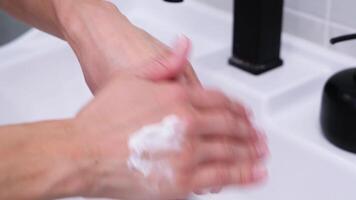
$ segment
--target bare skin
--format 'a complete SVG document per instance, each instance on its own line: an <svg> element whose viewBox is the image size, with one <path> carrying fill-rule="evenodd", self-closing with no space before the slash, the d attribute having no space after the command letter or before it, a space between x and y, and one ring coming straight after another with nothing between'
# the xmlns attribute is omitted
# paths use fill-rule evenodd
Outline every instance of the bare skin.
<svg viewBox="0 0 356 200"><path fill-rule="evenodd" d="M86 145L94 147L91 153L97 161L94 174L100 175L91 190L89 197L100 197L105 195L112 198L143 200L149 199L168 200L183 198L196 191L230 185L244 185L258 182L264 179L267 173L261 161L267 154L267 146L265 141L249 123L239 104L232 102L219 92L206 90L199 88L192 88L188 91L181 85L175 82L156 83L121 77L113 80L98 95L96 99L79 113L77 120L77 124L86 137ZM142 126L159 122L165 117L173 114L186 121L187 131L184 138L184 146L182 151L160 155L166 159L170 160L176 178L172 184L168 179L157 183L155 179L146 179L140 174L128 169L127 160L130 152L126 145L129 137ZM151 185L160 185L158 190L152 189ZM112 93L113 90L126 92ZM117 104L119 98L121 103ZM127 112L125 116L120 115Z"/></svg>
<svg viewBox="0 0 356 200"><path fill-rule="evenodd" d="M10 126L0 127L0 153L2 160L0 166L0 199L50 199L74 196L115 198L128 200L155 199L161 200L184 198L193 192L214 188L219 188L229 185L243 185L256 183L264 179L267 174L262 161L268 154L265 138L253 128L243 107L239 104L230 100L220 92L205 90L200 87L189 87L176 81L168 81L154 82L143 79L133 74L120 73L113 76L107 84L88 105L83 108L75 118L71 119ZM175 182L167 182L159 183L159 190L149 190L150 181L137 172L130 170L126 163L130 153L127 144L129 136L145 125L158 122L163 118L173 114L186 121L187 129L183 150L179 153L163 155L170 159L177 178ZM174 58L167 59L185 65L187 48L183 46L176 49L186 49L180 53L173 53ZM178 71L176 77L181 75Z"/></svg>
<svg viewBox="0 0 356 200"><path fill-rule="evenodd" d="M161 200L184 198L191 193L212 188L216 190L227 185L245 185L259 182L267 176L262 161L268 154L265 138L254 129L243 106L230 100L224 95L218 92L205 90L201 88L187 60L190 42L183 37L171 50L142 30L134 26L109 2L98 0L0 0L0 7L22 20L67 41L76 53L81 64L87 83L96 97L75 117L70 119L0 127L0 199L51 199L75 196L115 198L133 200L150 199ZM184 120L188 126L184 148L179 154L164 155L172 161L174 172L178 175L174 183L163 183L158 191L152 192L144 183L148 181L141 175L129 170L126 164L129 153L127 141L132 133L147 124L154 123L171 114L175 114ZM139 53L141 59L136 59Z"/></svg>
<svg viewBox="0 0 356 200"><path fill-rule="evenodd" d="M177 69L170 66L158 62L162 58L166 57L171 54L171 49L141 29L133 25L129 21L112 3L101 0L14 0L0 0L0 7L12 15L38 28L67 41L75 52L81 65L84 75L89 87L94 94L101 88L113 73L144 67L144 63L157 62L156 68L148 73L146 78L152 80L170 79ZM190 63L187 63L183 76L186 83L193 85L200 85Z"/></svg>

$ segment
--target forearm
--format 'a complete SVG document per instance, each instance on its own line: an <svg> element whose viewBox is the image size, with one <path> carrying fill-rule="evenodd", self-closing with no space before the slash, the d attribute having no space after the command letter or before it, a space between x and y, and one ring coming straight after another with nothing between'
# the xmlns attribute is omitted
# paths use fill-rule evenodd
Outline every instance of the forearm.
<svg viewBox="0 0 356 200"><path fill-rule="evenodd" d="M13 16L24 22L44 31L54 35L63 39L64 38L59 21L57 14L57 9L54 1L50 0L15 0L17 1L11 0L0 0L0 8L4 10Z"/></svg>
<svg viewBox="0 0 356 200"><path fill-rule="evenodd" d="M94 85L102 85L106 80L110 74L122 65L122 63L116 63L118 55L121 56L120 62L124 62L126 67L130 58L134 56L130 54L128 48L139 46L147 43L134 44L130 38L137 38L136 28L129 21L112 3L102 0L0 0L0 7L12 15L25 22L40 29L67 41L76 54L83 70L86 79ZM139 52L135 51L134 57L135 61Z"/></svg>
<svg viewBox="0 0 356 200"><path fill-rule="evenodd" d="M0 127L0 199L51 199L71 196L80 194L84 187L85 167L88 163L85 158L79 159L83 153L80 150L79 145L75 144L75 139L71 121L62 120L64 121L55 121L13 126Z"/></svg>
<svg viewBox="0 0 356 200"><path fill-rule="evenodd" d="M88 13L88 10L95 11L95 7L109 6L112 4L103 0L15 0L0 0L0 7L11 15L39 29L66 40L66 34L71 34L78 30L85 31L80 29L85 28L85 24L93 22L89 17L94 14L93 19L96 13Z"/></svg>

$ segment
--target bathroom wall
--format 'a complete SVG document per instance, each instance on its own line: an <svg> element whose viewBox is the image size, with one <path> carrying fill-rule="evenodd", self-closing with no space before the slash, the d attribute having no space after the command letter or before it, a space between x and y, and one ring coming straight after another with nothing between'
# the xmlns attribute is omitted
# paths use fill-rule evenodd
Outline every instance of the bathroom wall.
<svg viewBox="0 0 356 200"><path fill-rule="evenodd" d="M285 32L298 36L315 43L335 50L356 57L356 40L351 42L342 43L332 47L329 43L329 39L332 37L344 34L356 32L356 0L285 0L285 9L284 28ZM17 36L28 29L25 25L16 21L0 11L0 45ZM210 4L218 8L230 11L232 10L233 0L196 0Z"/></svg>
<svg viewBox="0 0 356 200"><path fill-rule="evenodd" d="M329 38L345 34L352 33L356 33L356 0L285 0L286 5L285 12L285 25L284 27L286 32L299 36L313 42L324 46L327 48L331 48L344 53L356 57L356 41L352 41L345 43L341 43L335 46L331 46L329 43Z"/></svg>
<svg viewBox="0 0 356 200"><path fill-rule="evenodd" d="M342 43L332 47L329 43L329 39L332 37L344 34L352 33L356 33L356 0L285 0L285 6L284 29L285 32L295 35L322 46L356 57L356 40L352 42ZM201 2L205 2L218 8L231 11L233 3L233 0L196 0Z"/></svg>

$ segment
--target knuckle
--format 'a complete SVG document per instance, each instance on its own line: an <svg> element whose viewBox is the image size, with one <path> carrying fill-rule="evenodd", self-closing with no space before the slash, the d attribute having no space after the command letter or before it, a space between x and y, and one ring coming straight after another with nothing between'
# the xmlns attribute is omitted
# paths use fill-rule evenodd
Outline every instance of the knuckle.
<svg viewBox="0 0 356 200"><path fill-rule="evenodd" d="M221 111L221 115L224 120L228 123L233 123L235 120L235 118L231 112L227 111L223 111L222 113Z"/></svg>
<svg viewBox="0 0 356 200"><path fill-rule="evenodd" d="M231 102L230 98L229 98L223 93L219 91L215 91L215 98L220 99L221 102L227 105L230 105L231 103Z"/></svg>
<svg viewBox="0 0 356 200"><path fill-rule="evenodd" d="M215 90L207 90L205 91L208 96L216 98L222 98L220 97L225 95L220 91L216 90Z"/></svg>
<svg viewBox="0 0 356 200"><path fill-rule="evenodd" d="M217 101L226 108L230 108L232 104L232 102L223 92L219 91L214 90L216 91L211 91L211 96L217 100L215 101Z"/></svg>
<svg viewBox="0 0 356 200"><path fill-rule="evenodd" d="M184 102L179 102L178 104L176 103L175 102L176 106L174 109L176 111L174 111L179 117L184 122L185 126L187 132L194 131L197 126L198 122L198 115L197 113L192 106Z"/></svg>
<svg viewBox="0 0 356 200"><path fill-rule="evenodd" d="M249 137L249 136L251 132L251 128L248 124L248 123L241 119L237 121L236 124L236 129L238 132L238 134L244 137Z"/></svg>
<svg viewBox="0 0 356 200"><path fill-rule="evenodd" d="M260 156L260 152L259 143L257 142L251 142L249 145L248 150L248 154L251 159L255 158L259 158Z"/></svg>
<svg viewBox="0 0 356 200"><path fill-rule="evenodd" d="M198 116L197 116L198 114L197 113L192 106L188 103L180 103L179 108L181 116L188 122L191 123L195 123L197 120Z"/></svg>
<svg viewBox="0 0 356 200"><path fill-rule="evenodd" d="M245 118L249 118L251 116L251 112L242 104L239 102L234 102L231 107L232 107L233 112L237 113L235 114L237 115Z"/></svg>
<svg viewBox="0 0 356 200"><path fill-rule="evenodd" d="M188 111L186 115L185 113L184 119L188 130L193 131L197 129L198 127L198 121L197 116L196 116L190 111Z"/></svg>
<svg viewBox="0 0 356 200"><path fill-rule="evenodd" d="M189 157L190 160L194 159L194 156L193 156L198 150L198 146L200 145L197 145L195 141L191 140L187 140L185 144L185 148L186 156Z"/></svg>
<svg viewBox="0 0 356 200"><path fill-rule="evenodd" d="M234 158L235 157L237 153L236 150L233 145L229 144L228 142L224 142L222 145L223 151L226 156L226 157L230 158Z"/></svg>
<svg viewBox="0 0 356 200"><path fill-rule="evenodd" d="M253 160L257 160L255 159L259 158L258 154L257 150L258 151L254 145L247 144L247 146L245 146L240 150L244 157L246 159Z"/></svg>
<svg viewBox="0 0 356 200"><path fill-rule="evenodd" d="M254 143L250 145L250 157L253 158L263 158L267 156L269 151L268 148L267 144L265 142L257 141L259 142L254 142Z"/></svg>
<svg viewBox="0 0 356 200"><path fill-rule="evenodd" d="M235 132L236 130L236 128L237 122L235 118L232 114L231 112L225 111L223 112L221 112L221 116L223 121L225 122L227 129L231 132Z"/></svg>

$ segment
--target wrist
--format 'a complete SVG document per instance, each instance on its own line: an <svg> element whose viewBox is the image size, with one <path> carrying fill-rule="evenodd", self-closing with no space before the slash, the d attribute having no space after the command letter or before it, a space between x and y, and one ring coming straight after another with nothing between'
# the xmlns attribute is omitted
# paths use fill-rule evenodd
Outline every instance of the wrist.
<svg viewBox="0 0 356 200"><path fill-rule="evenodd" d="M124 30L128 27L132 26L129 21L125 16L121 14L117 7L113 3L103 0L52 0L53 6L56 13L57 19L59 22L61 31L64 38L72 47L75 51L79 51L82 48L87 48L90 42L95 42L98 35L106 26L113 26L115 25L106 23L112 21L111 17L115 14L115 21L120 24L120 29ZM121 33L116 33L117 35Z"/></svg>
<svg viewBox="0 0 356 200"><path fill-rule="evenodd" d="M89 105L76 116L75 123L75 131L85 137L80 137L81 147L77 148L81 151L77 154L86 161L82 168L86 178L81 180L82 189L79 196L92 198L103 197L113 197L121 199L132 190L131 184L135 177L131 173L127 166L127 157L129 153L127 147L127 132L131 132L133 131L124 124L119 123L121 120L107 119L101 118L102 114L102 110L98 112L92 109L93 108ZM96 113L95 117L88 115L88 112L94 112ZM112 129L114 128L108 124L115 124L115 131ZM116 190L107 190L114 188Z"/></svg>
<svg viewBox="0 0 356 200"><path fill-rule="evenodd" d="M59 190L56 192L59 192L56 198L70 197L77 196L91 196L98 178L96 172L96 167L98 160L96 149L89 141L90 141L88 134L89 133L86 129L82 127L76 118L75 118L61 122L63 123L64 134L68 135L63 137L67 138L66 144L61 144L65 147L65 151L63 154L65 155L65 159L64 165L67 165L67 170L63 170L64 172L63 179L58 181L57 183Z"/></svg>
<svg viewBox="0 0 356 200"><path fill-rule="evenodd" d="M100 88L117 68L120 64L115 62L118 55L124 55L128 53L126 49L130 44L127 43L137 28L118 10L115 5L107 1L95 0L53 0L61 29L62 34L75 53L81 66L85 79L90 89L94 92ZM121 50L116 48L116 46L122 47Z"/></svg>
<svg viewBox="0 0 356 200"><path fill-rule="evenodd" d="M93 162L86 150L85 142L82 136L83 134L78 130L74 119L69 119L42 123L41 126L42 131L37 137L39 138L32 142L28 149L42 149L42 152L38 152L41 156L41 163L37 165L42 165L41 170L41 176L38 180L38 194L34 196L42 197L45 199L53 199L84 195L92 183L89 169L93 166Z"/></svg>

